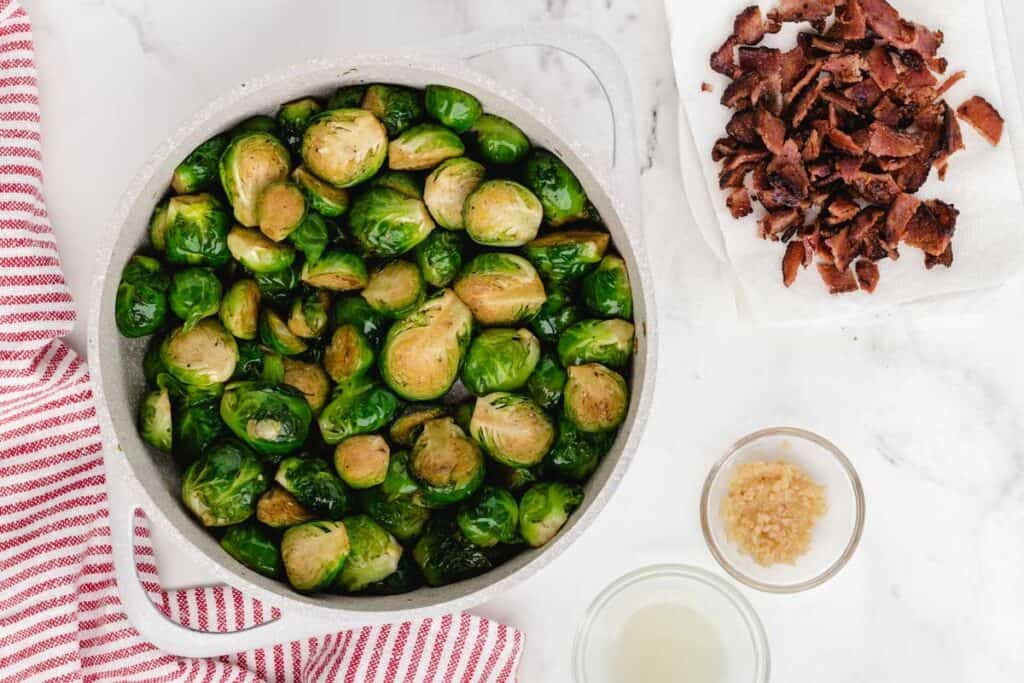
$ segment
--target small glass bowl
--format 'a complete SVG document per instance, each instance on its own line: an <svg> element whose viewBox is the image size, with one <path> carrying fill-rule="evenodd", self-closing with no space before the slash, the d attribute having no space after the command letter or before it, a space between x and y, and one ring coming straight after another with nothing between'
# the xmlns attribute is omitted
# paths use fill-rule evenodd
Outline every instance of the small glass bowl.
<svg viewBox="0 0 1024 683"><path fill-rule="evenodd" d="M705 570L686 565L662 564L638 569L619 578L606 587L591 603L576 634L573 655L573 675L575 683L619 683L641 680L633 670L618 676L616 658L621 651L623 631L630 618L646 607L655 606L685 609L684 615L700 616L710 626L717 643L715 660L719 667L714 679L723 683L768 683L770 670L769 648L763 625L747 599L734 587L724 580Z"/></svg>
<svg viewBox="0 0 1024 683"><path fill-rule="evenodd" d="M767 592L780 593L798 592L820 585L835 575L847 562L856 550L862 533L865 511L865 503L861 482L850 461L835 445L818 435L798 428L778 427L759 431L742 438L711 469L704 484L701 502L701 523L706 542L711 553L726 572L745 585ZM815 524L812 540L807 552L792 564L759 565L751 556L741 552L737 544L727 539L721 512L723 500L727 494L730 477L735 466L749 461L774 461L781 459L803 468L814 481L825 487L827 511Z"/></svg>

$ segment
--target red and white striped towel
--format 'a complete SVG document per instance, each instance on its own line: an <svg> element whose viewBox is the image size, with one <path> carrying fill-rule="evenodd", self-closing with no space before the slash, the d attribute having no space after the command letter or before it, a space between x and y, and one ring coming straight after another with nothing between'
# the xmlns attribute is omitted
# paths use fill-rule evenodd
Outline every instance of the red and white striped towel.
<svg viewBox="0 0 1024 683"><path fill-rule="evenodd" d="M363 683L377 681L513 681L524 639L516 629L466 614L352 630L212 660L187 659L168 655L142 640L122 611L113 571L100 435L86 364L61 342L76 320L73 303L63 277L54 237L43 202L38 97L29 18L14 0L0 0L0 681L342 681ZM165 592L160 587L145 517L138 517L136 527L136 556L140 575L154 602L171 618L195 628L222 631L247 627L272 616L261 604L226 586Z"/></svg>

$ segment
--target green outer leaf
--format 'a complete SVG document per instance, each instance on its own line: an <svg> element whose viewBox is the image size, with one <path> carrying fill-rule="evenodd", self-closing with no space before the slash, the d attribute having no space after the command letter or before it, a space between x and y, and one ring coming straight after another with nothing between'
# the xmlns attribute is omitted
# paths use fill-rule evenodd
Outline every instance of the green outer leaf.
<svg viewBox="0 0 1024 683"><path fill-rule="evenodd" d="M304 445L314 415L302 393L287 385L272 385L261 382L239 382L228 387L221 398L220 409L221 417L234 434L260 454L271 456L294 452Z"/></svg>
<svg viewBox="0 0 1024 683"><path fill-rule="evenodd" d="M458 133L463 133L475 123L482 113L482 108L479 100L469 93L453 87L440 85L428 85L425 89L425 104L427 113L436 120Z"/></svg>
<svg viewBox="0 0 1024 683"><path fill-rule="evenodd" d="M279 547L270 531L264 526L251 522L247 522L227 528L220 542L221 547L237 561L256 572L272 578L283 578L284 574Z"/></svg>

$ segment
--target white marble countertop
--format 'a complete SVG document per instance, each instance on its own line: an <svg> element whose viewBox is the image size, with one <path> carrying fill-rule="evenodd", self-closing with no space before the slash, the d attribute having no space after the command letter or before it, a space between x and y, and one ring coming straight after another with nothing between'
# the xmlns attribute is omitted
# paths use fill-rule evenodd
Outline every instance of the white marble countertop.
<svg viewBox="0 0 1024 683"><path fill-rule="evenodd" d="M802 594L778 597L744 589L769 631L775 682L1019 681L1024 675L1024 362L1020 362L1024 285L1019 278L965 316L934 318L902 312L855 324L764 329L735 322L728 274L716 263L692 224L680 184L675 137L676 97L660 0L411 0L364 3L329 0L177 0L23 0L34 20L43 100L44 150L48 201L70 283L81 305L88 296L97 239L125 184L157 144L182 120L217 94L250 76L290 62L379 46L398 46L452 32L546 19L567 19L595 29L619 50L633 81L646 222L660 304L662 344L656 405L639 456L617 495L582 539L532 581L478 610L516 625L528 634L521 681L569 681L569 655L576 626L589 601L604 584L629 569L653 562L686 562L718 571L701 538L697 510L700 487L709 465L740 435L776 423L806 427L829 437L852 457L864 482L868 513L862 545L846 569L826 585ZM610 119L590 76L568 57L524 49L479 61L479 67L524 89L598 152L604 154ZM161 569L170 583L187 584L195 575L158 544ZM1024 37L1024 7L1008 7L1012 45ZM71 342L83 350L85 321L80 320Z"/></svg>

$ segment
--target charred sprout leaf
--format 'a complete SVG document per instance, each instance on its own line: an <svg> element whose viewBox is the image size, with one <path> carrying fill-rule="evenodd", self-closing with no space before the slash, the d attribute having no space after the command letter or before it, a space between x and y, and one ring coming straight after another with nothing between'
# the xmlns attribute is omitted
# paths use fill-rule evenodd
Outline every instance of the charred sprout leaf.
<svg viewBox="0 0 1024 683"><path fill-rule="evenodd" d="M257 335L260 299L259 287L253 279L243 279L235 282L230 286L220 303L219 312L220 319L225 328L234 336L243 340L254 340Z"/></svg>
<svg viewBox="0 0 1024 683"><path fill-rule="evenodd" d="M420 271L427 284L438 288L447 287L455 278L462 266L462 253L465 247L464 241L461 234L447 230L435 230L422 242L414 250L414 255Z"/></svg>
<svg viewBox="0 0 1024 683"><path fill-rule="evenodd" d="M122 335L128 337L139 337L152 334L161 328L165 322L168 304L166 291L169 287L169 279L158 260L136 254L130 259L123 270L115 301L115 320L118 328Z"/></svg>
<svg viewBox="0 0 1024 683"><path fill-rule="evenodd" d="M260 313L259 332L261 342L271 349L285 356L297 355L306 351L308 347L304 341L290 330L288 326L274 310L265 309Z"/></svg>
<svg viewBox="0 0 1024 683"><path fill-rule="evenodd" d="M359 108L365 95L367 86L363 85L353 85L339 87L327 103L327 109Z"/></svg>
<svg viewBox="0 0 1024 683"><path fill-rule="evenodd" d="M358 592L373 583L383 580L396 570L403 552L402 547L394 537L367 515L356 515L343 520L349 536L350 552L336 580L336 586L341 590L348 593Z"/></svg>
<svg viewBox="0 0 1024 683"><path fill-rule="evenodd" d="M473 543L482 547L492 547L501 542L511 543L517 541L518 523L518 507L515 499L510 492L504 489L485 485L475 496L460 506L457 516L457 523L464 536Z"/></svg>
<svg viewBox="0 0 1024 683"><path fill-rule="evenodd" d="M168 372L176 379L183 383L204 386L226 382L233 374L238 358L238 348L234 338L216 319L203 319L190 330L179 327L172 331L163 342L161 348L161 359Z"/></svg>
<svg viewBox="0 0 1024 683"><path fill-rule="evenodd" d="M466 133L473 155L486 163L498 165L509 165L520 161L530 149L529 141L523 132L511 122L501 117L490 114L482 114L469 128Z"/></svg>
<svg viewBox="0 0 1024 683"><path fill-rule="evenodd" d="M221 183L227 197L233 208L235 219L245 227L259 226L259 200L268 186L277 181L286 179L290 171L290 154L278 138L267 132L247 132L236 136L230 142L220 159L219 168Z"/></svg>
<svg viewBox="0 0 1024 683"><path fill-rule="evenodd" d="M421 200L407 196L395 190L382 187L375 187L364 192L353 201L349 217L350 234L366 253L378 257L393 257L409 251L425 239L435 227L434 223L425 205Z"/></svg>
<svg viewBox="0 0 1024 683"><path fill-rule="evenodd" d="M596 269L587 274L583 279L582 284L583 299L588 308L601 317L628 319L632 317L632 294L625 262L617 256L605 256Z"/></svg>
<svg viewBox="0 0 1024 683"><path fill-rule="evenodd" d="M292 180L303 190L309 207L318 214L329 217L339 217L345 213L349 204L349 195L347 190L335 187L319 179L305 167L300 165L292 173Z"/></svg>
<svg viewBox="0 0 1024 683"><path fill-rule="evenodd" d="M545 149L534 149L526 160L524 171L524 182L539 199L543 207L544 218L547 224L556 227L569 223L585 220L589 216L588 199L579 181L569 168L555 155Z"/></svg>
<svg viewBox="0 0 1024 683"><path fill-rule="evenodd" d="M385 263L374 269L370 274L368 283L361 293L363 297L371 307L383 315L394 318L402 318L422 305L425 298L425 284L419 269L416 265L408 261L397 259Z"/></svg>
<svg viewBox="0 0 1024 683"><path fill-rule="evenodd" d="M530 327L542 342L555 346L565 330L583 318L579 309L573 305L567 290L562 286L547 286L547 298L536 314L529 321Z"/></svg>
<svg viewBox="0 0 1024 683"><path fill-rule="evenodd" d="M558 436L551 450L543 462L544 474L558 478L583 482L594 472L603 456L609 449L614 438L614 433L589 434L581 431L569 420L562 418L559 423Z"/></svg>
<svg viewBox="0 0 1024 683"><path fill-rule="evenodd" d="M482 331L471 343L461 373L462 382L470 392L478 396L497 391L513 391L522 387L527 381L540 359L540 343L532 333L526 329L495 328Z"/></svg>
<svg viewBox="0 0 1024 683"><path fill-rule="evenodd" d="M533 486L525 492L519 504L520 518L520 534L530 547L539 547L551 540L565 524L571 512L581 504L583 499L583 490L578 486L554 482L544 482Z"/></svg>
<svg viewBox="0 0 1024 683"><path fill-rule="evenodd" d="M463 221L466 232L473 241L486 246L513 247L525 245L536 237L543 217L542 207L538 199L525 187L511 180L497 179L483 182L466 197L463 209Z"/></svg>
<svg viewBox="0 0 1024 683"><path fill-rule="evenodd" d="M423 425L428 421L445 415L445 410L439 406L419 404L410 406L399 416L392 423L389 430L389 435L392 441L402 446L411 447L422 430Z"/></svg>
<svg viewBox="0 0 1024 683"><path fill-rule="evenodd" d="M466 157L457 157L443 162L428 175L423 192L423 199L431 215L438 225L449 230L461 230L465 227L463 217L463 208L467 197L484 181L486 170L483 165Z"/></svg>
<svg viewBox="0 0 1024 683"><path fill-rule="evenodd" d="M313 514L303 507L293 495L275 483L269 490L260 497L257 503L256 518L259 522L273 528L287 528L313 519Z"/></svg>
<svg viewBox="0 0 1024 683"><path fill-rule="evenodd" d="M540 359L527 381L527 391L536 403L544 409L549 410L556 408L561 401L567 378L567 373L552 355L545 353Z"/></svg>
<svg viewBox="0 0 1024 683"><path fill-rule="evenodd" d="M227 235L231 217L218 199L209 194L174 196L167 205L166 256L169 263L181 265L202 265L217 267L225 264L231 259L227 244Z"/></svg>
<svg viewBox="0 0 1024 683"><path fill-rule="evenodd" d="M334 452L334 464L339 477L352 488L363 489L378 485L384 482L389 468L390 449L384 438L375 434L365 434L348 437L337 445Z"/></svg>
<svg viewBox="0 0 1024 683"><path fill-rule="evenodd" d="M344 524L339 521L311 521L289 528L283 535L281 546L282 560L289 583L299 592L314 592L329 587L335 580L345 562L349 552L349 540Z"/></svg>
<svg viewBox="0 0 1024 683"><path fill-rule="evenodd" d="M357 378L350 381L338 388L334 396L319 416L319 428L324 441L331 445L337 444L347 437L355 435L377 432L390 422L398 408L398 400L391 392L368 380Z"/></svg>
<svg viewBox="0 0 1024 683"><path fill-rule="evenodd" d="M588 272L600 261L606 250L610 239L607 233L584 230L567 230L551 233L530 242L525 248L526 255L546 281L556 284L572 281Z"/></svg>
<svg viewBox="0 0 1024 683"><path fill-rule="evenodd" d="M298 185L288 180L284 179L272 182L265 187L259 196L256 207L256 211L261 232L276 243L285 239L300 226L307 213L307 206L304 193Z"/></svg>
<svg viewBox="0 0 1024 683"><path fill-rule="evenodd" d="M474 577L491 569L495 566L485 549L475 545L465 538L450 515L443 515L431 520L424 534L415 545L412 554L428 585L436 587Z"/></svg>
<svg viewBox="0 0 1024 683"><path fill-rule="evenodd" d="M297 389L305 398L314 413L318 412L326 403L330 389L330 381L324 370L319 364L305 362L289 358L282 358L284 372L281 381L285 384Z"/></svg>
<svg viewBox="0 0 1024 683"><path fill-rule="evenodd" d="M624 377L596 362L568 367L568 380L564 392L564 415L581 431L589 433L610 431L616 429L624 420L629 402L627 386Z"/></svg>
<svg viewBox="0 0 1024 683"><path fill-rule="evenodd" d="M261 382L238 382L227 387L221 399L220 415L232 432L262 456L275 456L293 452L301 448L306 439L313 416L309 404L302 393L289 385L273 385Z"/></svg>
<svg viewBox="0 0 1024 683"><path fill-rule="evenodd" d="M632 355L634 342L634 327L632 323L619 319L607 320L584 320L573 325L566 330L559 339L557 347L560 360L565 367L587 363L600 363L611 368L622 369L628 365Z"/></svg>
<svg viewBox="0 0 1024 683"><path fill-rule="evenodd" d="M488 481L496 485L507 489L513 493L517 494L538 481L538 468L531 468L511 467L498 462L488 463Z"/></svg>
<svg viewBox="0 0 1024 683"><path fill-rule="evenodd" d="M477 399L471 421L471 435L497 461L513 467L530 467L539 463L550 449L555 439L554 426L546 413L530 399L521 395L504 392L496 392Z"/></svg>
<svg viewBox="0 0 1024 683"><path fill-rule="evenodd" d="M259 460L245 445L233 440L223 440L209 448L205 454L186 469L182 479L182 498L185 505L200 521L204 526L227 526L245 521L254 514L258 497L266 490L268 485Z"/></svg>
<svg viewBox="0 0 1024 683"><path fill-rule="evenodd" d="M483 325L510 325L534 316L546 300L545 289L536 271L529 261L517 255L503 252L477 254L469 263L454 283L454 291L472 312L473 317Z"/></svg>
<svg viewBox="0 0 1024 683"><path fill-rule="evenodd" d="M334 306L334 324L339 327L349 324L354 326L362 334L373 348L379 346L390 323L384 316L373 309L360 295L347 295L337 299Z"/></svg>
<svg viewBox="0 0 1024 683"><path fill-rule="evenodd" d="M411 89L399 86L380 84L374 84L367 87L362 102L362 108L370 112L384 124L388 136L393 138L423 118L423 110L420 100L420 94Z"/></svg>
<svg viewBox="0 0 1024 683"><path fill-rule="evenodd" d="M465 133L478 119L482 113L482 108L479 100L469 93L452 87L441 85L428 85L425 90L425 104L426 110L430 117L458 133Z"/></svg>
<svg viewBox="0 0 1024 683"><path fill-rule="evenodd" d="M369 179L382 167L387 155L387 134L381 122L371 113L362 109L343 108L325 111L312 118L304 134L302 144L302 158L305 167L317 177L338 188L347 188Z"/></svg>
<svg viewBox="0 0 1024 683"><path fill-rule="evenodd" d="M274 481L297 500L301 506L321 519L339 520L348 512L351 505L350 494L342 481L332 472L332 467L318 458L290 456L281 461L275 475Z"/></svg>
<svg viewBox="0 0 1024 683"><path fill-rule="evenodd" d="M256 572L272 578L281 578L283 574L283 566L278 545L270 531L264 527L252 522L246 522L226 528L220 542L222 548L237 561Z"/></svg>
<svg viewBox="0 0 1024 683"><path fill-rule="evenodd" d="M388 152L389 168L393 170L410 170L414 171L431 169L447 159L461 156L465 150L463 143L456 133L443 126L428 123L424 123L406 129L390 142Z"/></svg>
<svg viewBox="0 0 1024 683"><path fill-rule="evenodd" d="M439 418L426 422L413 447L409 462L409 470L414 479L421 485L423 501L432 506L442 506L462 500L473 494L483 481L485 469L483 456L478 446L449 418Z"/></svg>
<svg viewBox="0 0 1024 683"><path fill-rule="evenodd" d="M262 296L273 302L281 303L286 300L289 294L300 284L300 270L297 263L293 263L291 266L267 273L255 273L253 278L257 285Z"/></svg>
<svg viewBox="0 0 1024 683"><path fill-rule="evenodd" d="M170 452L172 447L172 411L170 399L167 389L162 388L148 392L143 398L140 410L140 435L145 442L161 451Z"/></svg>
<svg viewBox="0 0 1024 683"><path fill-rule="evenodd" d="M334 291L347 291L361 289L366 286L368 279L366 266L362 258L356 254L339 250L327 250L315 264L306 263L302 268L301 279L311 286Z"/></svg>
<svg viewBox="0 0 1024 683"><path fill-rule="evenodd" d="M319 102L309 96L282 104L277 115L277 122L282 139L292 154L297 156L301 150L302 137L312 117L321 111L322 107Z"/></svg>
<svg viewBox="0 0 1024 683"><path fill-rule="evenodd" d="M331 340L324 353L323 364L328 373L333 380L340 383L362 377L373 366L374 358L374 353L365 337L354 324L343 324L334 331Z"/></svg>
<svg viewBox="0 0 1024 683"><path fill-rule="evenodd" d="M168 298L171 309L177 317L184 321L183 330L191 330L201 319L218 314L222 293L222 285L216 275L210 269L193 267L180 270L172 277Z"/></svg>
<svg viewBox="0 0 1024 683"><path fill-rule="evenodd" d="M318 262L326 249L330 238L327 223L318 213L308 213L298 228L289 235L289 239L295 247L305 255L307 264L314 265Z"/></svg>
<svg viewBox="0 0 1024 683"><path fill-rule="evenodd" d="M287 325L290 331L297 336L308 339L313 339L321 336L326 330L329 320L330 298L328 294L322 290L314 290L295 299L292 304Z"/></svg>
<svg viewBox="0 0 1024 683"><path fill-rule="evenodd" d="M267 383L274 384L283 381L285 372L284 368L283 357L279 354L255 343L243 340L238 342L239 358L232 380L262 381Z"/></svg>
<svg viewBox="0 0 1024 683"><path fill-rule="evenodd" d="M215 189L219 180L219 161L222 154L228 145L229 139L227 135L222 134L214 137L202 143L187 156L176 168L173 175L171 185L176 194L190 194Z"/></svg>

